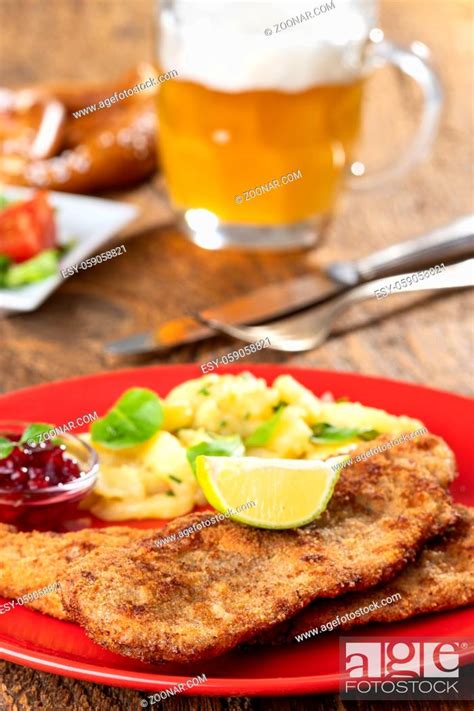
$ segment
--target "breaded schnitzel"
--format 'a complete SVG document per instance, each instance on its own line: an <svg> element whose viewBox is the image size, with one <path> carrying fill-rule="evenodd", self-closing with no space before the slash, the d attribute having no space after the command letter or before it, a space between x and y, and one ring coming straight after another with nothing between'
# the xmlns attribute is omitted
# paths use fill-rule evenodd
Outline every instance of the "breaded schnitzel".
<svg viewBox="0 0 474 711"><path fill-rule="evenodd" d="M415 556L426 540L443 531L454 519L454 511L446 487L455 475L454 457L447 445L437 437L424 435L343 469L328 508L317 521L301 529L272 531L248 527L226 520L157 549L150 540L117 550L95 550L71 567L63 582L61 593L64 606L70 616L83 626L92 640L113 651L149 662L189 662L215 657L292 616L318 597L335 597L352 590L364 590L390 579ZM206 514L192 514L176 520L160 531L160 536L170 535L206 518ZM388 436L377 439L377 445L389 442Z"/></svg>
<svg viewBox="0 0 474 711"><path fill-rule="evenodd" d="M429 541L415 562L407 566L402 573L385 585L360 593L352 593L337 599L316 601L293 618L271 630L254 642L260 644L280 644L295 641L295 637L302 635L298 641L314 638L332 629L345 630L372 622L395 622L423 614L456 608L474 603L474 508L455 506L459 519L442 536ZM394 603L382 605L382 601L397 595L401 596ZM363 614L359 612L374 603L379 603L377 608ZM348 614L359 614L353 619L347 619ZM313 631L305 637L304 632Z"/></svg>
<svg viewBox="0 0 474 711"><path fill-rule="evenodd" d="M69 565L95 549L113 548L123 546L157 534L152 530L143 530L124 527L111 527L104 529L89 529L68 533L42 532L19 532L13 527L0 524L0 595L11 598L17 598L56 583L60 583ZM66 615L58 592L54 591L28 603L27 606L60 619L66 619Z"/></svg>

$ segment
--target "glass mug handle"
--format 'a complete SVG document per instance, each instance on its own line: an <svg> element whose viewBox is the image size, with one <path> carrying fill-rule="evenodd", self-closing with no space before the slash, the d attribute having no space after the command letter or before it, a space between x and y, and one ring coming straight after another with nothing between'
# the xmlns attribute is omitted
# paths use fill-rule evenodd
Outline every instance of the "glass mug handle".
<svg viewBox="0 0 474 711"><path fill-rule="evenodd" d="M373 53L371 57L376 67L391 65L397 68L404 74L415 80L422 90L424 102L420 123L415 135L405 150L393 164L367 175L363 163L358 162L352 163L347 183L349 188L355 190L369 190L384 185L401 176L424 157L428 152L437 134L438 126L443 99L443 94L441 85L437 75L418 54L384 40L378 44L373 44Z"/></svg>

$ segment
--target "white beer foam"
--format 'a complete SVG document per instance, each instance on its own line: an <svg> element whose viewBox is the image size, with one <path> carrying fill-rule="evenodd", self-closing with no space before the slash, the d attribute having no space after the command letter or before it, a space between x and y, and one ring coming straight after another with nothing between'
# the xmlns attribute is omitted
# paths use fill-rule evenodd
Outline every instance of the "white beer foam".
<svg viewBox="0 0 474 711"><path fill-rule="evenodd" d="M376 0L226 0L162 0L160 23L159 59L163 72L174 69L178 71L177 80L187 80L224 92L239 92L258 89L269 89L296 92L318 85L350 82L363 73L363 49L377 16ZM302 20L300 15L327 7L320 15ZM291 18L300 18L300 22L292 25Z"/></svg>

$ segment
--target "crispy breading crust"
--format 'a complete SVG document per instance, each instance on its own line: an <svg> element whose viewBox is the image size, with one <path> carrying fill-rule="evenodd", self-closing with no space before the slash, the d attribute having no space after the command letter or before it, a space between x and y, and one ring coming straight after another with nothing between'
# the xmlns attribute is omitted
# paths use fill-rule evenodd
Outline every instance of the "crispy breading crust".
<svg viewBox="0 0 474 711"><path fill-rule="evenodd" d="M459 517L455 524L442 536L429 541L415 562L409 565L395 578L386 584L362 593L352 593L337 599L316 601L293 618L272 629L252 642L256 644L281 644L295 641L295 636L310 630L318 629L339 618L336 629L342 631L370 623L395 622L423 614L441 611L474 604L474 508L455 506ZM345 616L369 605L375 601L379 603L380 607L353 619L340 620ZM385 606L380 605L381 601L397 593L402 597L397 601Z"/></svg>
<svg viewBox="0 0 474 711"><path fill-rule="evenodd" d="M0 525L0 596L11 598L17 598L61 581L69 565L94 550L128 545L151 535L156 535L155 531L134 529L127 527L111 527L104 529L88 529L67 533L41 532L17 532L13 526ZM24 605L61 619L67 619L58 591L54 591Z"/></svg>
<svg viewBox="0 0 474 711"><path fill-rule="evenodd" d="M343 470L328 508L317 521L301 529L284 531L267 531L224 521L158 549L151 541L116 551L94 551L71 567L61 591L65 608L94 641L113 651L149 662L190 662L217 656L294 615L317 597L334 597L352 590L365 590L394 576L419 550L426 540L443 530L454 521L454 512L445 486L455 477L454 457L445 443L437 437L427 435L396 446ZM206 514L192 514L176 520L160 531L160 538L207 518ZM391 440L385 436L377 440L378 445Z"/></svg>

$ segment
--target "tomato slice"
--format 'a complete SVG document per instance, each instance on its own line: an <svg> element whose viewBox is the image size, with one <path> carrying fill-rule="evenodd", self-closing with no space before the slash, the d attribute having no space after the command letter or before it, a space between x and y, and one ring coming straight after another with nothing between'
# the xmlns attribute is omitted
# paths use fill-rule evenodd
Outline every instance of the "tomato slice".
<svg viewBox="0 0 474 711"><path fill-rule="evenodd" d="M56 227L53 207L50 205L47 192L38 192L32 199L11 205L0 211L0 254L6 255L14 262L22 262L35 256L44 250L56 246Z"/></svg>

